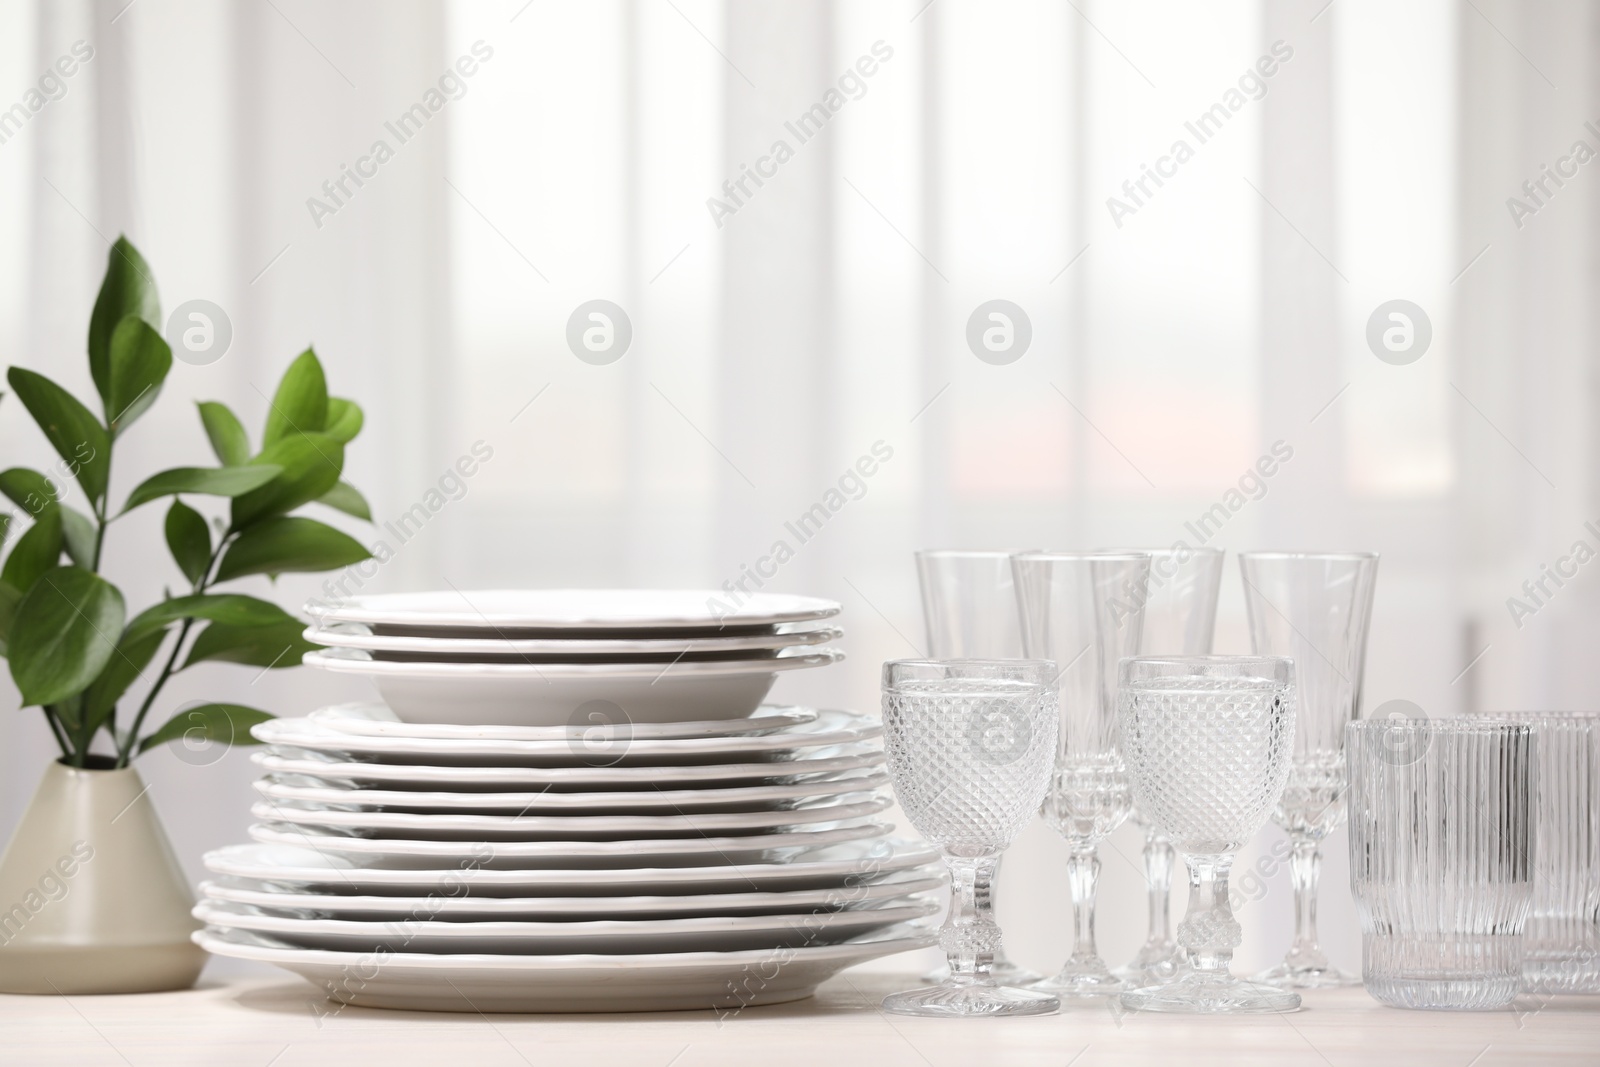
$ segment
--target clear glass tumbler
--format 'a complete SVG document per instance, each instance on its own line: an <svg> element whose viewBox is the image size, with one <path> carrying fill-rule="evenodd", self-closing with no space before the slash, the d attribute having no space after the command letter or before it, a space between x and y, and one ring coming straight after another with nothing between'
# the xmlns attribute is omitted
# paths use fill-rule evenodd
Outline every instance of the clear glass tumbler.
<svg viewBox="0 0 1600 1067"><path fill-rule="evenodd" d="M1122 1005L1132 1010L1213 1014L1293 1011L1301 1005L1298 993L1240 979L1230 974L1231 957L1242 940L1242 929L1231 913L1228 878L1234 854L1259 833L1288 781L1296 715L1293 698L1293 665L1285 658L1232 656L1140 657L1123 660L1118 698L1122 746L1137 804L1183 855L1189 870L1189 907L1177 935L1186 955L1173 977L1156 985L1122 994Z"/></svg>
<svg viewBox="0 0 1600 1067"><path fill-rule="evenodd" d="M1524 926L1532 903L1535 862L1536 731L1532 725L1476 716L1450 719L1396 718L1363 720L1348 725L1350 877L1363 932L1363 978L1367 992L1382 1003L1405 1008L1484 1010L1507 1006L1517 994L1522 980Z"/></svg>
<svg viewBox="0 0 1600 1067"><path fill-rule="evenodd" d="M1129 984L1112 974L1096 950L1094 924L1099 842L1127 818L1133 802L1119 745L1116 712L1117 663L1139 651L1151 558L1146 553L1024 553L1012 558L1026 654L1059 663L1060 740L1052 782L1043 807L1044 818L1066 839L1070 849L1068 871L1074 919L1074 948L1059 974L1030 987L1072 997L1122 993Z"/></svg>
<svg viewBox="0 0 1600 1067"><path fill-rule="evenodd" d="M1224 558L1222 549L1178 547L1162 549L1138 549L1152 557L1140 651L1142 656L1192 656L1209 654L1212 648ZM1170 893L1174 854L1171 843L1135 806L1130 818L1146 830L1143 858L1148 898L1148 932L1146 942L1126 968L1115 972L1135 986L1154 984L1174 976L1183 956L1172 934L1170 919Z"/></svg>
<svg viewBox="0 0 1600 1067"><path fill-rule="evenodd" d="M896 795L914 827L942 850L952 877L952 901L940 939L949 961L950 977L941 985L889 995L882 1003L885 1012L920 1016L959 1017L1049 1014L1061 1006L1053 995L996 984L990 972L1000 932L992 914L991 889L998 856L1039 808L1047 789L1058 726L1053 663L1024 660L919 660L886 662L882 677L885 749Z"/></svg>
<svg viewBox="0 0 1600 1067"><path fill-rule="evenodd" d="M1282 964L1257 977L1290 988L1311 988L1359 984L1359 979L1333 967L1318 943L1316 913L1321 841L1345 820L1345 725L1360 714L1364 664L1378 561L1374 553L1317 554L1254 552L1239 555L1252 648L1255 654L1291 657L1296 666L1297 729L1290 779L1272 819L1290 836L1290 871L1294 894L1294 938Z"/></svg>
<svg viewBox="0 0 1600 1067"><path fill-rule="evenodd" d="M1528 723L1538 731L1538 781L1536 791L1536 859L1533 900L1524 933L1523 990L1540 993L1600 993L1600 712L1529 712L1493 716Z"/></svg>
<svg viewBox="0 0 1600 1067"><path fill-rule="evenodd" d="M915 553L922 602L928 655L932 659L1019 659L1023 656L1009 551L925 550ZM1009 960L1002 942L995 947L992 975L1002 985L1027 985L1043 977ZM942 967L925 976L926 982L941 983L949 977Z"/></svg>

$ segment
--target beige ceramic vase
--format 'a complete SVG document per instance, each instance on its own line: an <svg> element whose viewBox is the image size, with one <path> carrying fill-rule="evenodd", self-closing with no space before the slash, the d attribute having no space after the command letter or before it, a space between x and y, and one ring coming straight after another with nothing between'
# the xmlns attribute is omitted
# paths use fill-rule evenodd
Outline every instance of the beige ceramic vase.
<svg viewBox="0 0 1600 1067"><path fill-rule="evenodd" d="M207 956L189 937L201 925L189 915L195 899L136 769L78 769L55 762L50 765L0 862L0 992L47 994L136 993L188 988L197 979Z"/></svg>

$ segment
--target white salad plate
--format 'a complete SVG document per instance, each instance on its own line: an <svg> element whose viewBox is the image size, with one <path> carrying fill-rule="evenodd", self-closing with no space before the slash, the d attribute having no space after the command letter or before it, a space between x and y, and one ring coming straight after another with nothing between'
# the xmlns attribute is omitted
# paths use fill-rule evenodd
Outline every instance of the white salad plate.
<svg viewBox="0 0 1600 1067"><path fill-rule="evenodd" d="M488 726L406 723L381 703L336 705L311 712L310 721L343 733L367 736L441 740L540 741L578 742L591 745L643 740L690 739L773 733L809 723L818 717L814 708L764 705L745 718L672 723L636 723L612 720L600 715L580 724L544 727Z"/></svg>
<svg viewBox="0 0 1600 1067"><path fill-rule="evenodd" d="M367 626L339 623L326 626L312 626L303 633L307 640L320 645L361 650L408 659L463 659L518 656L568 658L591 656L651 658L688 654L755 653L823 644L844 636L841 628L827 627L727 636L666 636L655 638L570 638L430 637L411 634L374 634Z"/></svg>
<svg viewBox="0 0 1600 1067"><path fill-rule="evenodd" d="M210 899L275 911L301 912L320 917L377 920L407 917L414 919L500 919L521 920L585 918L729 916L751 914L776 914L823 909L842 910L896 901L912 895L937 890L946 883L941 870L929 866L874 882L814 889L693 894L619 896L465 896L461 887L439 888L429 896L392 896L293 891L263 880L236 878L201 883L201 891Z"/></svg>
<svg viewBox="0 0 1600 1067"><path fill-rule="evenodd" d="M533 664L522 662L471 663L374 660L353 649L330 649L305 654L303 664L371 678L384 701L402 721L467 725L555 726L588 723L594 714L636 722L674 722L747 717L764 700L780 672L825 666L844 658L840 650L825 647L811 650L791 649L769 657L720 660L635 663Z"/></svg>
<svg viewBox="0 0 1600 1067"><path fill-rule="evenodd" d="M286 823L252 824L248 831L253 840L268 844L296 845L336 855L359 857L370 863L436 869L441 865L468 863L486 867L607 866L703 865L717 862L734 863L736 858L758 856L784 849L812 847L885 836L892 828L887 824L870 822L736 836L604 840L466 841L360 837Z"/></svg>
<svg viewBox="0 0 1600 1067"><path fill-rule="evenodd" d="M932 927L914 922L836 945L738 951L600 955L520 955L344 952L293 948L271 938L242 931L202 930L193 935L197 944L213 954L276 964L306 978L335 1001L366 1007L465 1012L631 1012L742 1007L786 1002L812 995L819 984L851 965L936 943Z"/></svg>
<svg viewBox="0 0 1600 1067"><path fill-rule="evenodd" d="M411 838L436 841L493 843L580 840L600 841L623 838L699 838L705 835L768 832L783 828L835 823L877 815L892 805L890 797L854 795L766 811L655 815L482 815L350 810L267 800L252 805L251 814L258 819L308 827L343 830L374 838Z"/></svg>
<svg viewBox="0 0 1600 1067"><path fill-rule="evenodd" d="M890 778L884 769L799 783L713 789L642 789L606 792L457 792L338 788L306 776L270 776L256 780L253 787L263 796L276 800L388 811L443 812L468 811L482 815L496 812L609 814L640 813L663 810L683 814L717 811L760 811L804 801L872 790L887 784Z"/></svg>
<svg viewBox="0 0 1600 1067"><path fill-rule="evenodd" d="M488 869L475 858L453 866L379 868L361 860L289 844L237 844L206 853L202 862L213 874L296 887L324 887L327 893L351 893L491 897L587 894L595 897L676 894L725 894L811 890L843 891L939 864L940 853L926 842L887 838L785 852L751 863L727 863L717 856L707 865L597 869L591 868Z"/></svg>
<svg viewBox="0 0 1600 1067"><path fill-rule="evenodd" d="M473 739L443 739L358 735L331 729L308 718L272 719L252 727L252 735L263 743L322 753L434 765L465 766L510 763L527 766L700 763L716 761L743 762L802 749L855 743L881 737L881 722L868 716L840 710L823 710L813 721L769 734L683 739L637 739L621 736L539 741ZM363 705L347 706L343 713L355 716Z"/></svg>
<svg viewBox="0 0 1600 1067"><path fill-rule="evenodd" d="M839 613L841 605L834 601L797 595L757 593L736 598L717 590L598 589L533 589L525 590L447 591L357 596L333 605L313 600L304 609L320 626L338 622L367 624L379 630L448 635L457 630L488 631L492 636L521 637L520 631L738 631L827 618Z"/></svg>
<svg viewBox="0 0 1600 1067"><path fill-rule="evenodd" d="M834 943L930 915L940 907L933 899L920 898L901 903L846 910L815 910L783 915L715 916L662 919L594 919L555 921L462 920L445 922L426 919L369 921L296 917L264 913L246 905L204 900L191 909L194 917L209 925L266 934L298 947L358 951L519 954L727 951Z"/></svg>
<svg viewBox="0 0 1600 1067"><path fill-rule="evenodd" d="M885 757L876 744L856 744L801 751L770 760L720 764L563 766L557 767L499 766L441 766L417 764L363 762L289 751L252 752L251 760L270 773L300 775L332 782L362 783L393 788L419 788L465 792L528 788L570 791L605 789L672 789L756 782L777 783L807 781L830 774L881 767Z"/></svg>

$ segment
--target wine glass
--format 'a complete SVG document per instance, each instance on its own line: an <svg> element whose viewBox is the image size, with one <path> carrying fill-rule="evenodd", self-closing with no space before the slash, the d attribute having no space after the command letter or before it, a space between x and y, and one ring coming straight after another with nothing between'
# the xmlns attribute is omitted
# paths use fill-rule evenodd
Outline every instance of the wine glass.
<svg viewBox="0 0 1600 1067"><path fill-rule="evenodd" d="M896 795L914 827L942 850L953 881L950 911L939 938L951 968L949 978L940 985L892 994L881 1003L885 1012L917 1016L976 1017L1049 1014L1060 1009L1059 999L1048 994L996 984L990 970L1001 933L992 913L991 888L999 855L1037 810L1046 792L1057 730L1053 663L1024 660L913 660L885 662L882 679L885 750Z"/></svg>
<svg viewBox="0 0 1600 1067"><path fill-rule="evenodd" d="M1264 826L1288 779L1295 724L1292 662L1280 657L1197 656L1128 658L1121 664L1117 714L1129 776L1138 806L1184 856L1190 875L1189 909L1177 932L1186 957L1174 977L1163 983L1122 994L1121 1003L1128 1009L1209 1014L1293 1011L1301 1005L1298 993L1234 977L1228 968L1234 951L1242 941L1242 929L1231 913L1228 885L1232 856Z"/></svg>
<svg viewBox="0 0 1600 1067"><path fill-rule="evenodd" d="M1140 648L1141 656L1209 654L1212 647L1224 557L1222 549L1204 547L1194 548L1181 544L1165 549L1139 549L1151 555L1151 568ZM1174 975L1183 958L1171 930L1169 914L1170 887L1174 856L1171 844L1136 807L1129 818L1146 829L1143 857L1148 899L1148 936L1129 966L1115 973L1136 985L1154 984Z"/></svg>
<svg viewBox="0 0 1600 1067"><path fill-rule="evenodd" d="M1294 939L1282 964L1256 977L1291 988L1317 988L1360 984L1360 979L1332 967L1317 941L1316 907L1321 841L1346 819L1345 726L1360 715L1364 663L1378 560L1375 553L1320 554L1253 552L1239 555L1253 653L1293 658L1297 670L1298 724L1289 781L1272 819L1290 835L1290 876L1294 892Z"/></svg>
<svg viewBox="0 0 1600 1067"><path fill-rule="evenodd" d="M1061 664L1057 681L1061 727L1054 774L1043 808L1044 817L1069 843L1068 871L1074 918L1074 948L1059 974L1029 987L1072 996L1104 995L1128 989L1127 983L1112 974L1095 949L1094 912L1099 867L1098 844L1127 818L1133 802L1118 742L1115 694L1117 661L1139 650L1151 557L1144 553L1025 553L1012 557L1026 654Z"/></svg>
<svg viewBox="0 0 1600 1067"><path fill-rule="evenodd" d="M1022 659L1018 614L1009 551L924 550L915 552L929 657L940 660L973 658ZM1003 943L996 943L991 971L996 982L1003 985L1027 985L1043 977L1014 963L1007 957ZM943 965L924 977L930 983L941 983L949 977Z"/></svg>

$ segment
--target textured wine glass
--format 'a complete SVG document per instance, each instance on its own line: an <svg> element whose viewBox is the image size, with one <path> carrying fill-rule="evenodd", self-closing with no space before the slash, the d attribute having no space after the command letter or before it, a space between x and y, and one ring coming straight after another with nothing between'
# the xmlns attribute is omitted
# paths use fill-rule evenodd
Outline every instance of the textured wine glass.
<svg viewBox="0 0 1600 1067"><path fill-rule="evenodd" d="M1178 547L1162 549L1137 549L1150 555L1152 560L1139 654L1146 656L1191 656L1211 653L1224 559L1222 549ZM1148 936L1129 966L1115 972L1135 986L1155 984L1174 975L1183 957L1171 931L1169 899L1174 853L1170 843L1136 807L1129 818L1146 829L1143 857L1148 899Z"/></svg>
<svg viewBox="0 0 1600 1067"><path fill-rule="evenodd" d="M1203 656L1127 659L1122 662L1118 701L1123 750L1137 804L1183 855L1189 871L1189 906L1177 936L1186 956L1174 976L1163 983L1122 994L1122 1005L1132 1010L1214 1014L1293 1011L1301 1005L1298 993L1234 977L1228 968L1234 951L1242 941L1242 928L1232 915L1228 884L1233 855L1263 827L1288 781L1295 722L1292 663L1281 657Z"/></svg>
<svg viewBox="0 0 1600 1067"><path fill-rule="evenodd" d="M939 938L948 958L950 977L941 985L889 995L881 1005L886 1012L918 1016L975 1017L1048 1014L1060 1009L1056 996L996 984L991 973L994 950L1001 938L992 911L992 881L999 855L1037 810L1047 789L1057 733L1053 663L1024 660L888 661L882 670L885 749L896 795L914 827L943 851L952 879L951 906Z"/></svg>
<svg viewBox="0 0 1600 1067"><path fill-rule="evenodd" d="M1333 967L1318 944L1316 914L1321 841L1345 820L1345 725L1360 715L1363 673L1378 559L1374 553L1309 554L1252 552L1239 555L1252 648L1257 655L1289 656L1296 665L1297 730L1289 782L1272 819L1290 835L1290 869L1294 895L1294 938L1282 964L1256 977L1290 988L1313 988L1359 984L1360 980Z"/></svg>
<svg viewBox="0 0 1600 1067"><path fill-rule="evenodd" d="M1399 717L1355 721L1348 728L1351 884L1363 933L1363 979L1367 992L1382 1003L1407 1008L1482 1010L1504 1007L1515 998L1523 979L1523 931L1533 897L1536 841L1537 739L1533 725L1475 716L1445 719Z"/></svg>
<svg viewBox="0 0 1600 1067"><path fill-rule="evenodd" d="M1026 655L1059 662L1058 695L1061 726L1055 768L1043 808L1044 818L1068 841L1068 870L1074 922L1074 946L1059 974L1030 987L1069 996L1113 995L1130 987L1112 974L1096 950L1094 929L1096 889L1099 871L1098 844L1127 818L1133 802L1118 741L1115 694L1119 659L1138 653L1151 559L1146 553L1023 553L1012 558Z"/></svg>
<svg viewBox="0 0 1600 1067"><path fill-rule="evenodd" d="M928 656L933 659L1019 659L1023 657L1009 551L924 550L915 553L923 610ZM1043 977L1010 961L1001 942L996 944L991 972L996 982L1005 985L1027 985ZM941 966L923 978L932 984L946 981L950 972Z"/></svg>
<svg viewBox="0 0 1600 1067"><path fill-rule="evenodd" d="M1537 784L1535 792L1536 835L1533 898L1523 937L1522 990L1540 993L1600 993L1600 712L1513 712L1490 716L1530 724L1537 729Z"/></svg>

